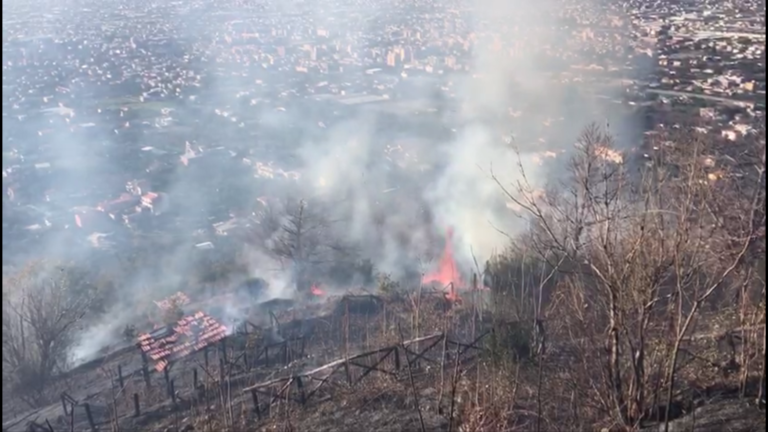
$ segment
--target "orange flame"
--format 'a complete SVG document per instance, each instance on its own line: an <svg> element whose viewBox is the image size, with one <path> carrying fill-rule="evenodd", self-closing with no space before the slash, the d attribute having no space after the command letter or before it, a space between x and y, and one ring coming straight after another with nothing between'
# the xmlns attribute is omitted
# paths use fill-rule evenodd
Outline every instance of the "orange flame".
<svg viewBox="0 0 768 432"><path fill-rule="evenodd" d="M314 284L313 284L310 289L311 294L315 295L316 296L323 296L326 294L324 290L320 289L318 285Z"/></svg>
<svg viewBox="0 0 768 432"><path fill-rule="evenodd" d="M445 297L450 301L460 302L461 300L458 295L457 290L464 287L464 283L459 272L453 255L452 246L452 240L453 232L452 228L448 228L446 235L446 241L444 249L436 270L430 273L425 274L422 279L422 283L429 284L436 282L443 288L448 287L449 291Z"/></svg>

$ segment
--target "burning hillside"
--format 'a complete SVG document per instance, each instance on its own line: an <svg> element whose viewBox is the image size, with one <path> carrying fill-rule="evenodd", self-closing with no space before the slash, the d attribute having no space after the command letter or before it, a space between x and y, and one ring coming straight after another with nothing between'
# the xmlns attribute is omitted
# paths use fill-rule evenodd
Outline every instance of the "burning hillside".
<svg viewBox="0 0 768 432"><path fill-rule="evenodd" d="M469 287L464 280L456 262L453 250L453 228L448 228L446 235L445 245L440 259L436 268L422 277L422 283L426 285L434 284L438 285L440 289L447 290L445 295L448 300L452 302L462 302L458 291L468 289L480 289L476 286Z"/></svg>

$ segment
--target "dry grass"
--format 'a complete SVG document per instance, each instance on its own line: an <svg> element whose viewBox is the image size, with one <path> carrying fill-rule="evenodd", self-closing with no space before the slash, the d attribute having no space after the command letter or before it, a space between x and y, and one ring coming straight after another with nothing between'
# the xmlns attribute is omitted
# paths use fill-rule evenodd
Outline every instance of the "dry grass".
<svg viewBox="0 0 768 432"><path fill-rule="evenodd" d="M420 411L426 431L572 430L574 424L581 430L610 426L610 416L596 403L601 397L596 387L598 367L574 347L552 335L552 352L536 359L492 352L512 345L492 343L490 335L484 342L485 351L458 359L453 351L439 344L430 351L429 360L414 363L410 372L404 358L399 373L392 376L375 372L351 387L341 373L306 404L261 398L260 419L249 393L242 393L243 388L278 377L291 375L355 353L398 343L402 340L444 331L458 339L468 342L475 335L498 328L487 312L482 322L470 301L448 309L444 300L433 296L398 295L387 299L378 313L368 316L339 313L318 317L307 316L283 324L287 337L312 323L312 333L306 345L306 357L267 366L262 363L247 370L237 366L229 366L223 375L219 373L219 353L214 350L209 354L209 367L205 369L203 353L198 353L174 365L169 374L177 393L176 402L169 396L163 374L153 373L151 387L146 387L139 370L129 370L139 353L133 351L90 368L78 371L69 381L80 384L67 390L83 403L89 403L99 430L147 430L246 431L349 431L371 428L378 430L421 430ZM714 338L702 338L689 348L702 356L686 360L680 371L681 403L692 403L692 393L681 390L688 387L704 394L707 390L698 383L738 384L738 379L724 379L706 359L719 353ZM228 359L236 359L244 352L255 353L263 338L256 333L228 337ZM70 420L56 404L39 413L58 431L70 430ZM75 430L89 430L88 421L81 406L75 408ZM120 388L116 374L117 364L123 365L124 386ZM134 418L133 394L140 398L141 414ZM199 390L193 390L193 368L198 370ZM394 370L394 359L389 359L380 368ZM352 378L360 376L365 369L353 367ZM289 396L297 396L295 387L290 387ZM364 360L359 362L370 366L374 359ZM710 377L703 374L704 370L712 370ZM722 391L710 386L710 392Z"/></svg>

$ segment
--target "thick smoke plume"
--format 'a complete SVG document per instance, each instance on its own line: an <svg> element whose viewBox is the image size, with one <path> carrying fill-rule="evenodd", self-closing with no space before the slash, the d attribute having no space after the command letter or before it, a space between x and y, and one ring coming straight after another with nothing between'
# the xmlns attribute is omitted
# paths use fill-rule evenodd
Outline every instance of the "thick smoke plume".
<svg viewBox="0 0 768 432"><path fill-rule="evenodd" d="M504 194L492 177L513 188L521 179L521 168L532 187L543 188L554 181L581 129L591 121L605 121L613 124L613 131L621 135L632 132L628 119L617 117L598 97L612 96L608 90L599 95L585 91L576 83L562 83L561 73L571 65L594 65L594 56L582 56L579 36L563 24L560 3L480 0L475 3L467 34L472 47L470 72L451 79L448 99L434 100L429 78L409 88L423 100L431 100L431 107L440 112L438 121L425 109L416 116L450 131L448 135L417 136L407 140L386 133L380 137L382 117L365 110L330 130L321 143L306 143L302 148L306 184L315 186L318 193L347 199L340 211L351 223L345 233L367 248L380 269L397 274L416 258L433 260L441 248L433 239L444 240L446 229L453 228L456 257L463 269L472 269L474 259L482 261L503 250L509 243L509 237L525 229L526 221L508 207ZM395 145L400 152L383 155L382 149ZM402 116L414 116L412 112L403 111Z"/></svg>
<svg viewBox="0 0 768 432"><path fill-rule="evenodd" d="M148 164L149 175L163 179L152 186L168 195L176 212L183 215L176 223L178 233L143 237L136 242L163 259L142 261L142 250L131 254L134 272L120 275L120 289L106 309L112 312L109 325L93 323L83 350L92 352L105 331L114 335L130 318L121 312L144 308L146 298L183 289L196 262L195 233L228 216L226 210L245 196L259 197L267 208L286 198L322 204L330 233L355 251L355 256L372 261L376 270L397 278L431 273L445 241L451 241L459 268L465 272L504 249L512 236L526 229L526 221L513 211L492 176L509 186L520 180L519 163L533 187L543 187L555 180L581 128L590 122L606 120L620 137L632 133L632 124L604 101L616 93L608 89L594 91L580 82L580 70L603 68L600 50L588 47L592 40L567 25L568 7L561 2L477 0L467 5L471 13L443 10L451 19L429 39L471 51L467 59L459 59L466 70L439 75L405 69L400 75L367 73L349 79L368 86L396 83L387 103L349 106L324 113L320 122L311 108L277 107L284 96L295 99L297 89L322 92L322 78L288 78L279 83L274 73L268 81L217 66L216 59L256 62L240 49L227 43L227 36L253 32L246 21L234 20L221 29L201 19L210 12L199 7L155 6L179 41L170 38L162 53L150 53L151 32L136 31L129 41L101 42L100 47L62 43L57 52L61 64L74 58L73 50L93 50L95 61L77 67L95 75L108 73L96 66L125 51L186 60L191 69L172 73L193 76L195 95L184 96L191 106L159 110L149 129L172 126L181 119L190 130L188 139L172 144L179 154L170 154L149 142L142 149L142 159L171 160L175 170L164 170L161 163ZM91 126L106 119L97 102L105 88L78 78L56 97L61 106L41 113L39 121L23 125L40 130L40 146L55 146L56 202L66 208L98 204L83 201L82 194L108 195L123 186L98 181L103 172L131 174L132 167L119 165L136 149L116 150L105 144L135 133L134 141L142 140L135 108L111 109L109 121L120 126L107 132ZM263 242L248 239L248 246L236 254L245 264L240 278L261 277L271 284L264 298L292 297L296 272L285 259L273 256ZM385 8L369 10L370 19L339 20L318 9L309 11L317 23L340 35L359 35L345 49L354 54L373 49L388 31L376 23ZM258 166L264 177L242 183L230 168L205 168L200 175L180 167L179 158L212 151L220 145L222 155L252 160L246 171ZM149 101L161 86L153 77L168 73L161 59L153 71L140 71L135 85ZM233 124L241 130L268 130L278 134L288 146L270 146L267 139L245 139L227 132ZM71 228L66 235L51 236L49 250L76 259ZM202 59L180 40L200 38L207 52ZM53 34L74 34L70 23L49 23ZM90 98L83 108L67 110L68 101L78 103L83 98ZM102 241L125 244L117 234L106 233ZM233 6L220 6L239 16L249 15ZM229 315L240 315L239 310L225 307ZM50 129L64 131L53 136L46 135ZM98 11L83 12L83 20ZM25 61L36 61L32 52Z"/></svg>

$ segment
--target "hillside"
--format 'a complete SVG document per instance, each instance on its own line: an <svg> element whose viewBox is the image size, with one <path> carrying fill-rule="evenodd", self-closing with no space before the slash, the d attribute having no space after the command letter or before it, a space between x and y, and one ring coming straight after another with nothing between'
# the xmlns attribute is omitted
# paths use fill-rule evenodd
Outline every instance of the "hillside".
<svg viewBox="0 0 768 432"><path fill-rule="evenodd" d="M498 332L513 329L510 340L524 334L525 324L496 322L478 306L482 295L463 295L470 300L461 305L452 304L439 294L422 292L421 296L374 296L366 295L329 297L286 310L274 310L275 329L248 324L219 341L170 363L166 370L159 371L147 360L148 383L144 377L143 355L136 346L125 347L71 371L54 384L55 394L44 408L11 416L8 406L4 406L3 429L8 432L31 430L92 430L119 430L186 431L197 430L394 431L449 431L451 422L465 430L484 430L503 419L508 430L566 430L557 419L543 418L537 421L537 404L542 405L540 397L554 398L550 384L535 386L537 374L547 374L547 381L558 381L574 359L568 358L575 342L552 341L547 354L534 358L525 339L499 344ZM728 431L745 432L765 430L761 412L721 391L696 399L696 431L714 431L715 425L730 424ZM671 431L688 430L688 418L672 421ZM501 349L519 360L498 362L493 353ZM673 414L674 418L685 415L685 409ZM414 316L421 314L418 327Z"/></svg>

